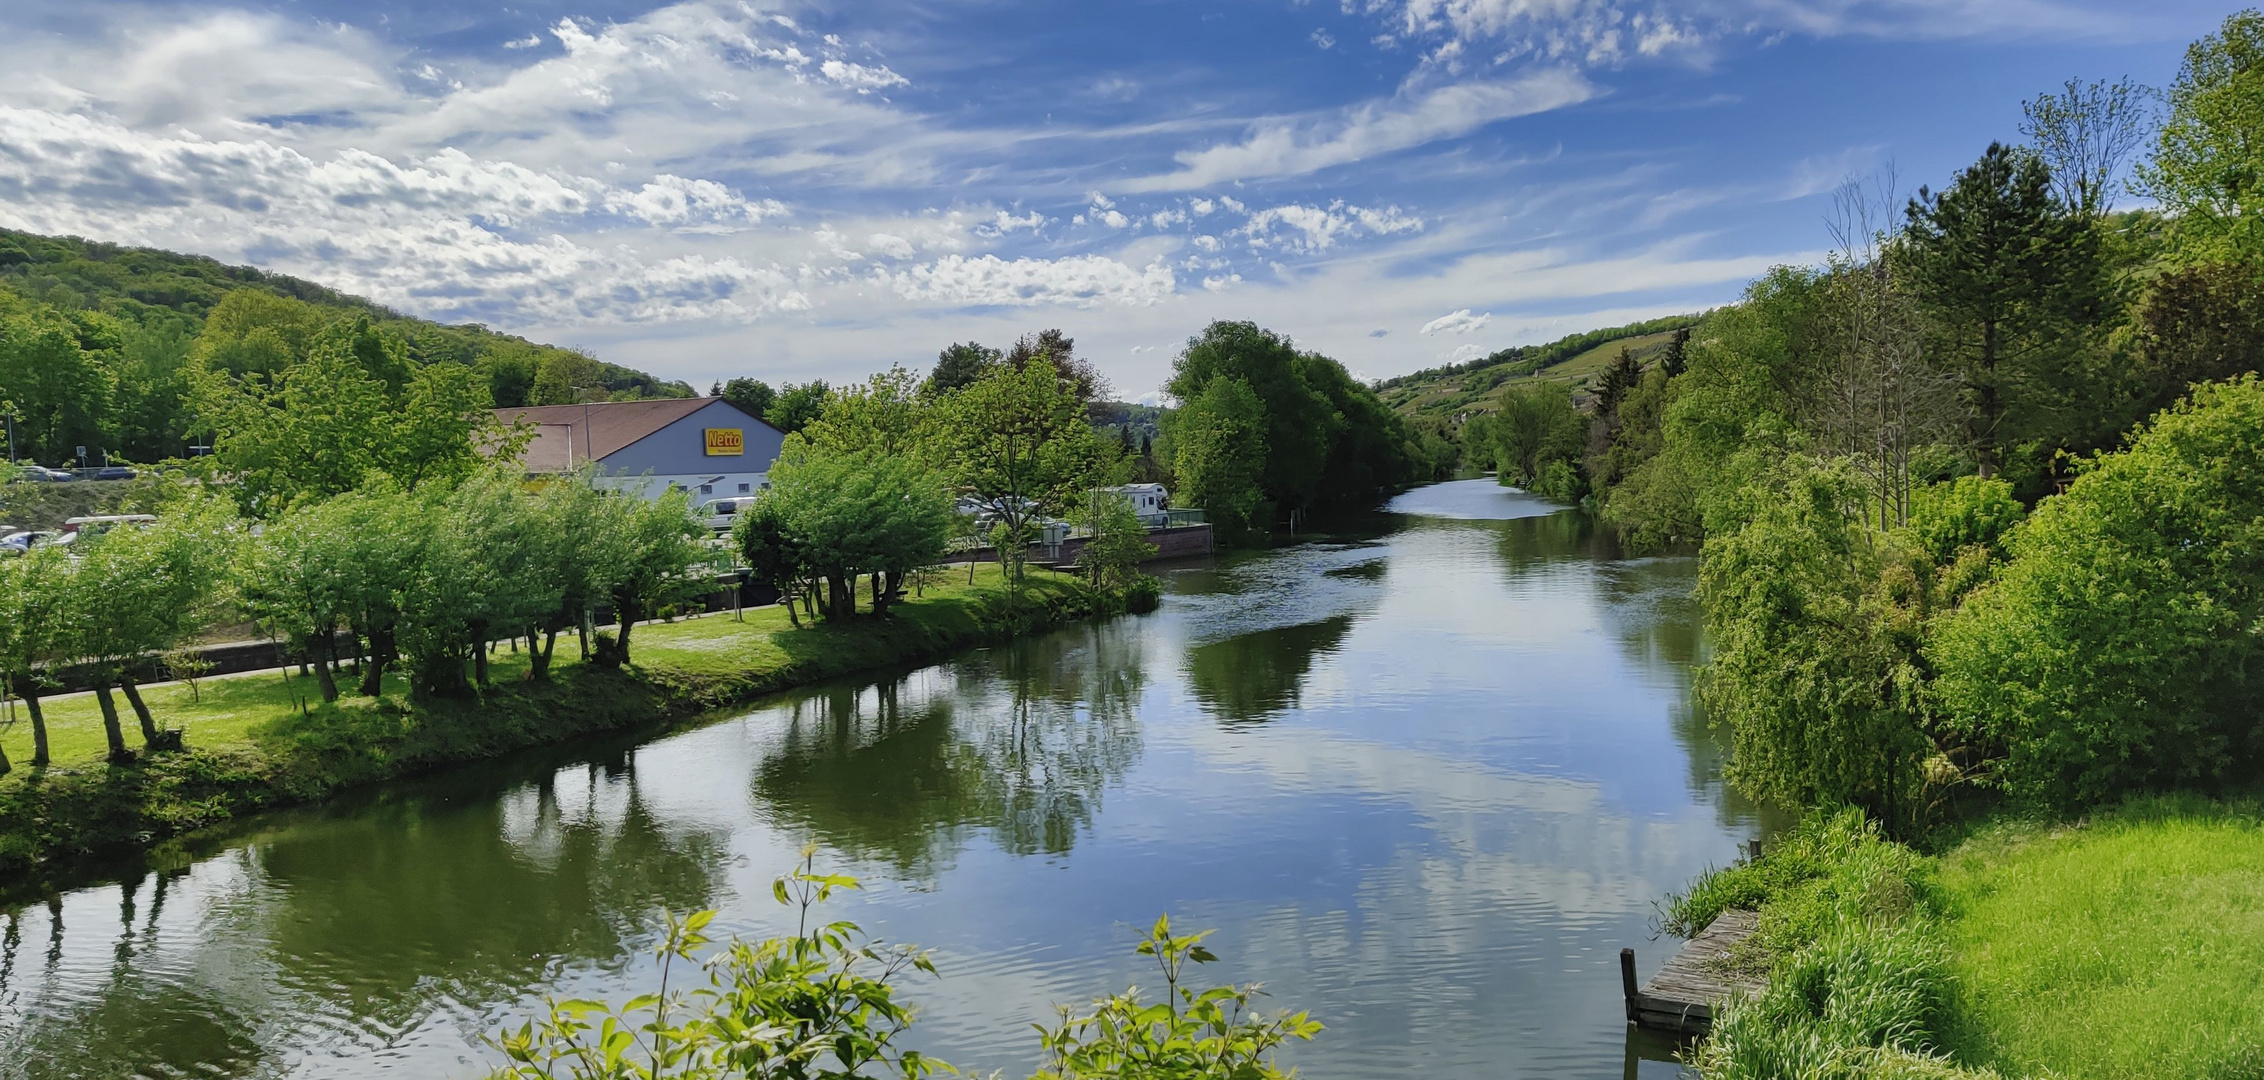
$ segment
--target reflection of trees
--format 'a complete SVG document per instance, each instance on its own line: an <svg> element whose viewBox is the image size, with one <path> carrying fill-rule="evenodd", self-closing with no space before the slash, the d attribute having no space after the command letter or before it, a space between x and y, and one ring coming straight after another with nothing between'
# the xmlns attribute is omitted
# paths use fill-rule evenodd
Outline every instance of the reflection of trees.
<svg viewBox="0 0 2264 1080"><path fill-rule="evenodd" d="M671 830L647 804L633 757L551 775L497 799L482 798L460 807L441 797L378 805L284 831L254 849L270 904L268 937L283 977L325 998L324 1006L388 1030L410 1025L428 1008L434 981L465 1002L509 1000L552 976L560 963L580 959L615 961L661 909L686 910L712 906L723 882L728 843L718 832Z"/></svg>
<svg viewBox="0 0 2264 1080"><path fill-rule="evenodd" d="M1102 791L1135 764L1142 747L1136 709L1143 683L1137 628L1122 621L1018 642L962 662L948 686L922 697L911 680L867 688L844 688L794 702L779 752L763 763L755 778L756 796L780 817L855 857L886 861L909 876L926 876L956 853L971 830L987 830L1001 849L1018 854L1065 853L1098 811Z"/></svg>
<svg viewBox="0 0 2264 1080"><path fill-rule="evenodd" d="M153 972L135 961L156 930L171 877L141 875L120 885L120 916L114 930L106 921L87 927L85 933L116 934L108 978L53 1003L43 1000L27 1009L21 988L14 984L22 945L21 912L11 913L0 937L0 1014L17 1013L23 1022L0 1028L0 1076L36 1080L105 1076L189 1075L201 1072L248 1076L272 1056L256 1037L258 1019L208 991ZM49 904L45 985L56 987L65 927L60 900ZM137 904L150 884L148 914L137 918Z"/></svg>
<svg viewBox="0 0 2264 1080"><path fill-rule="evenodd" d="M1265 720L1299 703L1304 681L1317 658L1341 648L1354 623L1354 615L1343 614L1315 622L1252 632L1189 648L1184 665L1191 686L1210 714L1227 721Z"/></svg>

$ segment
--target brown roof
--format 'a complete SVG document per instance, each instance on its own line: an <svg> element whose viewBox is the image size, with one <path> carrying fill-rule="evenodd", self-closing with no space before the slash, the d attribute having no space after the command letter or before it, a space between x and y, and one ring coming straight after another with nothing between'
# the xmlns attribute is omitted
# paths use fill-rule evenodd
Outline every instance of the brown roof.
<svg viewBox="0 0 2264 1080"><path fill-rule="evenodd" d="M529 472L565 471L588 460L601 460L718 400L712 397L685 398L526 407L494 410L498 419L507 426L524 422L535 426L536 432L523 458Z"/></svg>

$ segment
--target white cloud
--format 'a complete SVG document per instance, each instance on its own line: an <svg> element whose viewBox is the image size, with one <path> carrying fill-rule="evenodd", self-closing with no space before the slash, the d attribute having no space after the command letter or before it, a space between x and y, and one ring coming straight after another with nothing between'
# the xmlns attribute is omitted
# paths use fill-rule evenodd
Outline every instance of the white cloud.
<svg viewBox="0 0 2264 1080"><path fill-rule="evenodd" d="M1244 140L1174 155L1182 168L1174 172L1135 179L1122 186L1129 191L1185 190L1250 178L1304 174L1462 136L1496 121L1567 107L1592 98L1598 91L1585 78L1568 69L1551 69L1512 80L1461 83L1380 101L1317 117L1275 118L1258 122Z"/></svg>
<svg viewBox="0 0 2264 1080"><path fill-rule="evenodd" d="M877 272L875 279L910 300L972 305L1015 305L1060 304L1091 307L1102 303L1141 306L1156 304L1173 294L1177 285L1172 270L1158 262L1140 270L1108 257L1091 255L1049 260L1025 258L1008 261L991 254L972 258L952 254L935 262L894 272Z"/></svg>
<svg viewBox="0 0 2264 1080"><path fill-rule="evenodd" d="M539 46L542 40L541 36L537 34L530 34L526 38L509 40L504 43L504 48L515 50L533 48Z"/></svg>
<svg viewBox="0 0 2264 1080"><path fill-rule="evenodd" d="M826 60L820 67L821 75L834 82L853 89L862 94L909 84L909 80L884 66L868 66L837 60Z"/></svg>
<svg viewBox="0 0 2264 1080"><path fill-rule="evenodd" d="M723 225L735 222L755 223L787 213L783 204L771 198L751 202L717 182L662 174L633 192L612 192L605 197L606 209L656 225L682 226L709 223Z"/></svg>
<svg viewBox="0 0 2264 1080"><path fill-rule="evenodd" d="M868 239L868 250L886 257L899 260L908 260L915 256L916 250L910 241L896 235L885 233L874 233Z"/></svg>
<svg viewBox="0 0 2264 1080"><path fill-rule="evenodd" d="M1005 210L998 210L990 220L973 227L976 233L987 238L993 238L1024 230L1035 232L1049 220L1037 211L1033 210L1026 215L1018 217Z"/></svg>
<svg viewBox="0 0 2264 1080"><path fill-rule="evenodd" d="M1468 334L1486 326L1492 319L1491 312L1473 316L1470 309L1464 308L1430 321L1420 328L1419 333L1425 335L1440 333Z"/></svg>
<svg viewBox="0 0 2264 1080"><path fill-rule="evenodd" d="M1475 344L1466 343L1457 347L1448 353L1442 354L1441 358L1457 363L1464 363L1487 355L1487 350Z"/></svg>
<svg viewBox="0 0 2264 1080"><path fill-rule="evenodd" d="M1316 28L1308 38L1319 48L1323 50L1332 49L1337 43L1336 38L1324 28Z"/></svg>
<svg viewBox="0 0 2264 1080"><path fill-rule="evenodd" d="M1247 238L1252 249L1278 247L1297 252L1309 253L1327 250L1343 238L1421 231L1422 219L1402 213L1396 206L1378 209L1349 206L1339 200L1325 207L1295 204L1264 209L1250 215L1244 226L1236 231ZM1286 237L1277 232L1278 225L1295 231Z"/></svg>

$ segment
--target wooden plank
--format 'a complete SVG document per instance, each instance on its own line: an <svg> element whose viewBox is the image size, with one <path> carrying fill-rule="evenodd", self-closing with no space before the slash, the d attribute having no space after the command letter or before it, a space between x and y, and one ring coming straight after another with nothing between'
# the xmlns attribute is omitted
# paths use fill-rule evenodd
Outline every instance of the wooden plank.
<svg viewBox="0 0 2264 1080"><path fill-rule="evenodd" d="M1765 986L1765 979L1725 971L1720 963L1757 928L1757 913L1734 909L1720 914L1713 923L1685 944L1655 977L1628 995L1630 1019L1641 1026L1680 1032L1701 1032L1710 1026L1715 1006L1731 998L1758 994Z"/></svg>

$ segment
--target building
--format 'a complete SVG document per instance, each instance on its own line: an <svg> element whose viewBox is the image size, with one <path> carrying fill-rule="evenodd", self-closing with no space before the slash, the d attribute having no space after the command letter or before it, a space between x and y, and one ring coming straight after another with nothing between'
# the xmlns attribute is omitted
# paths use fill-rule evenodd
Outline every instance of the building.
<svg viewBox="0 0 2264 1080"><path fill-rule="evenodd" d="M504 425L531 424L534 433L522 459L529 474L564 473L595 461L607 486L655 497L671 488L689 491L695 506L715 499L753 494L767 486L767 475L782 446L783 432L719 398L704 397L510 408L494 411Z"/></svg>

